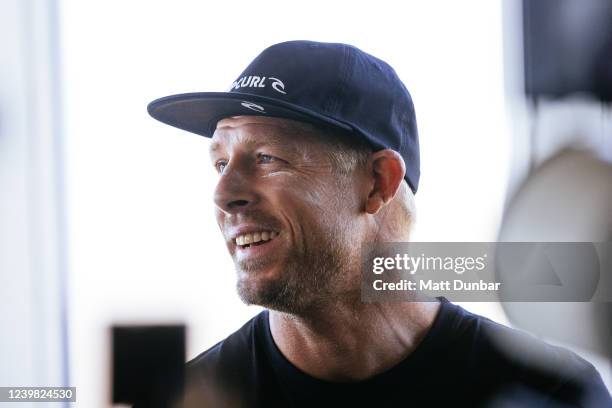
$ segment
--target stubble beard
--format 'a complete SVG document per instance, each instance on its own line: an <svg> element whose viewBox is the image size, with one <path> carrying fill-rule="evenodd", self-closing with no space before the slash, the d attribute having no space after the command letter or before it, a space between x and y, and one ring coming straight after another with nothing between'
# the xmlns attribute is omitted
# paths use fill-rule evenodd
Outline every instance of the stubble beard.
<svg viewBox="0 0 612 408"><path fill-rule="evenodd" d="M317 240L311 240L311 248L305 248L303 252L294 249L286 254L283 271L275 279L258 280L251 277L272 264L275 260L267 260L236 265L238 273L237 291L243 302L249 305L258 305L271 309L295 315L305 315L314 310L334 301L341 290L342 276L350 266L350 251L340 244L335 234L329 233Z"/></svg>

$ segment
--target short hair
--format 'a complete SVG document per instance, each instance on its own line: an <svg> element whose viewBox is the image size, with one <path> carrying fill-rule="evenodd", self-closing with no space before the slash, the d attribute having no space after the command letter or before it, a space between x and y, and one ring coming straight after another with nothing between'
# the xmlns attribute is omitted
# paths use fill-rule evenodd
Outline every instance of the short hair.
<svg viewBox="0 0 612 408"><path fill-rule="evenodd" d="M329 127L316 125L304 122L295 122L297 127L305 133L315 135L326 147L326 153L330 160L333 170L344 176L351 175L355 170L366 167L371 155L374 150L369 143L362 138L357 137L349 132ZM414 195L405 178L401 183L394 200L398 203L402 218L401 223L409 223L411 228L416 220L416 207Z"/></svg>

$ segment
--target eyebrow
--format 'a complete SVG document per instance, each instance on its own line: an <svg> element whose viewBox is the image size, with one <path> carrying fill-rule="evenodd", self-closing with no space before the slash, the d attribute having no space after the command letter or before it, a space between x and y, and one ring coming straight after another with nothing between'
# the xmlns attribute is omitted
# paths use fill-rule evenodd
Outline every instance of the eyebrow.
<svg viewBox="0 0 612 408"><path fill-rule="evenodd" d="M262 146L281 147L286 151L292 153L296 153L300 150L290 143L287 143L288 139L292 135L288 135L268 135L265 140L258 140L258 136L245 136L247 146L251 148ZM216 141L214 141L210 144L209 151L211 155L217 151L222 149L222 144Z"/></svg>
<svg viewBox="0 0 612 408"><path fill-rule="evenodd" d="M221 147L219 143L215 141L211 143L209 147L209 153L211 153L211 154L216 151L220 149Z"/></svg>

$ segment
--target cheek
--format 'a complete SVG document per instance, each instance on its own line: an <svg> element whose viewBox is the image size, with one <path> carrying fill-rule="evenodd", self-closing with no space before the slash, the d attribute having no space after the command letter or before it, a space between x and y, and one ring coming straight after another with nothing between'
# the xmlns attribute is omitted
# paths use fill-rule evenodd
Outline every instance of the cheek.
<svg viewBox="0 0 612 408"><path fill-rule="evenodd" d="M222 211L217 207L215 207L214 212L215 219L219 227L222 227L225 217L225 213Z"/></svg>
<svg viewBox="0 0 612 408"><path fill-rule="evenodd" d="M281 183L281 175L277 174L276 183L272 184L266 189L270 194L271 199L281 208L288 209L294 209L298 212L312 212L313 210L322 213L336 207L337 198L337 193L332 190L328 184L329 180L322 180L315 177L297 177L289 173L284 175Z"/></svg>
<svg viewBox="0 0 612 408"><path fill-rule="evenodd" d="M295 185L287 186L280 191L278 195L279 199L276 205L283 214L288 218L290 222L297 224L296 229L304 229L313 232L317 230L322 233L335 233L344 228L353 221L353 214L354 212L352 203L346 200L352 200L352 197L342 197L340 193L332 189L319 186L315 188L304 189L299 185Z"/></svg>

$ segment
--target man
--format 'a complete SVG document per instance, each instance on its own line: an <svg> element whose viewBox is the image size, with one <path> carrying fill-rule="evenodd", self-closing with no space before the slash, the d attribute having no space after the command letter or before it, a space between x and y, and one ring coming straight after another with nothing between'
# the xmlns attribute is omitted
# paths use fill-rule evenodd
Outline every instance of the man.
<svg viewBox="0 0 612 408"><path fill-rule="evenodd" d="M163 122L211 138L211 160L220 177L214 195L217 220L237 269L239 295L244 302L268 308L235 333L188 363L188 382L183 400L185 406L309 406L338 404L360 406L439 405L443 403L496 406L510 402L524 404L607 406L611 399L597 372L589 364L570 352L549 345L470 313L444 299L419 302L362 303L361 298L361 243L408 241L415 216L414 199L419 179L419 149L415 115L410 95L390 65L349 45L294 41L275 45L263 51L233 84L229 92L184 94L159 99L149 104L149 114ZM521 356L506 353L495 340L500 337L509 340L521 350Z"/></svg>

